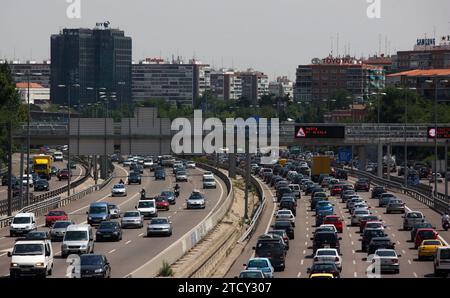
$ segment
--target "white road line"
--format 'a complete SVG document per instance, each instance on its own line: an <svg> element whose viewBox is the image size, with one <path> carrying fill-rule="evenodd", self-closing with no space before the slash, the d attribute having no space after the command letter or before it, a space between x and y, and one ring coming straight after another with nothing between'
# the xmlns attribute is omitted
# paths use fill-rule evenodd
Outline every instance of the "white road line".
<svg viewBox="0 0 450 298"><path fill-rule="evenodd" d="M417 278L418 277L417 273L413 272L414 277Z"/></svg>
<svg viewBox="0 0 450 298"><path fill-rule="evenodd" d="M7 255L7 253L2 253L4 254L0 254L0 257Z"/></svg>
<svg viewBox="0 0 450 298"><path fill-rule="evenodd" d="M114 253L116 250L117 249L113 249L107 253L111 254Z"/></svg>
<svg viewBox="0 0 450 298"><path fill-rule="evenodd" d="M355 250L352 250L352 254L355 254Z"/></svg>
<svg viewBox="0 0 450 298"><path fill-rule="evenodd" d="M354 277L357 278L357 272L354 272Z"/></svg>
<svg viewBox="0 0 450 298"><path fill-rule="evenodd" d="M391 235L394 237L396 237L396 235L394 234Z"/></svg>
<svg viewBox="0 0 450 298"><path fill-rule="evenodd" d="M302 266L304 264L304 260L302 259L300 263L301 263Z"/></svg>
<svg viewBox="0 0 450 298"><path fill-rule="evenodd" d="M309 231L309 227L306 227L306 231Z"/></svg>
<svg viewBox="0 0 450 298"><path fill-rule="evenodd" d="M406 254L405 250L402 250L402 254Z"/></svg>
<svg viewBox="0 0 450 298"><path fill-rule="evenodd" d="M401 244L400 241L397 241L397 244L400 245Z"/></svg>
<svg viewBox="0 0 450 298"><path fill-rule="evenodd" d="M144 233L141 233L137 236L140 237L144 235Z"/></svg>
<svg viewBox="0 0 450 298"><path fill-rule="evenodd" d="M124 244L126 245L132 242L133 241L129 240Z"/></svg>
<svg viewBox="0 0 450 298"><path fill-rule="evenodd" d="M386 228L389 230L391 230L391 227L389 226Z"/></svg>
<svg viewBox="0 0 450 298"><path fill-rule="evenodd" d="M411 260L408 259L408 263L411 265L412 264Z"/></svg>
<svg viewBox="0 0 450 298"><path fill-rule="evenodd" d="M354 246L354 241L351 241L351 245Z"/></svg>
<svg viewBox="0 0 450 298"><path fill-rule="evenodd" d="M353 265L356 265L356 260L353 260Z"/></svg>
<svg viewBox="0 0 450 298"><path fill-rule="evenodd" d="M309 245L308 244L308 242L305 242L305 246Z"/></svg>
<svg viewBox="0 0 450 298"><path fill-rule="evenodd" d="M309 234L306 234L306 238L309 238Z"/></svg>
<svg viewBox="0 0 450 298"><path fill-rule="evenodd" d="M306 254L306 250L303 250L303 254L305 255Z"/></svg>
<svg viewBox="0 0 450 298"><path fill-rule="evenodd" d="M297 278L301 278L300 277L302 273L300 271L297 275Z"/></svg>
<svg viewBox="0 0 450 298"><path fill-rule="evenodd" d="M352 234L349 234L350 239L352 236Z"/></svg>
<svg viewBox="0 0 450 298"><path fill-rule="evenodd" d="M308 222L304 223L307 225L310 223Z"/></svg>
<svg viewBox="0 0 450 298"><path fill-rule="evenodd" d="M0 240L7 238L5 237L0 237Z"/></svg>

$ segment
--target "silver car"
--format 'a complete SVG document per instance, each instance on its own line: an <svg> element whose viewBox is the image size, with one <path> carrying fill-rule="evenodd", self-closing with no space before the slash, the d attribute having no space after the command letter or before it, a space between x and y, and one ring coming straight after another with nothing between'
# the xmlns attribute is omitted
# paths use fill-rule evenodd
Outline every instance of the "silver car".
<svg viewBox="0 0 450 298"><path fill-rule="evenodd" d="M397 253L392 249L377 249L374 254L371 258L374 266L374 268L372 272L375 273L376 271L377 266L378 268L380 273L387 271L393 272L397 274L401 273L400 272L399 257L402 255L397 255Z"/></svg>
<svg viewBox="0 0 450 298"><path fill-rule="evenodd" d="M362 217L367 216L371 214L369 210L365 208L356 208L358 209L354 209L354 210L351 217L351 224L352 226L359 225Z"/></svg>
<svg viewBox="0 0 450 298"><path fill-rule="evenodd" d="M403 218L403 229L405 230L409 230L413 228L417 223L421 223L425 222L425 218L422 212L416 211L410 211L412 212L407 212Z"/></svg>
<svg viewBox="0 0 450 298"><path fill-rule="evenodd" d="M132 227L136 228L142 228L144 223L144 218L139 211L128 211L126 212L125 212L121 220L121 227L124 228Z"/></svg>
<svg viewBox="0 0 450 298"><path fill-rule="evenodd" d="M151 220L147 227L147 236L149 237L155 235L164 235L171 236L173 231L172 224L172 222L166 217L158 217L151 219Z"/></svg>
<svg viewBox="0 0 450 298"><path fill-rule="evenodd" d="M386 209L386 213L388 214L396 212L403 213L405 213L405 205L401 200L395 199L391 199L387 205Z"/></svg>
<svg viewBox="0 0 450 298"><path fill-rule="evenodd" d="M108 203L108 207L111 218L119 218L120 216L121 211L119 207L118 206L114 204Z"/></svg>
<svg viewBox="0 0 450 298"><path fill-rule="evenodd" d="M295 217L292 212L291 210L278 210L275 216L276 218L277 219L290 221L293 227L295 227Z"/></svg>
<svg viewBox="0 0 450 298"><path fill-rule="evenodd" d="M188 180L187 173L184 171L177 171L176 174L176 182L183 181L187 182Z"/></svg>
<svg viewBox="0 0 450 298"><path fill-rule="evenodd" d="M67 227L73 224L74 224L74 222L69 220L63 220L61 221L56 221L53 225L50 231L50 236L52 241L62 241L64 237Z"/></svg>
<svg viewBox="0 0 450 298"><path fill-rule="evenodd" d="M113 186L112 191L112 196L127 196L127 192L126 187L124 184L117 184Z"/></svg>
<svg viewBox="0 0 450 298"><path fill-rule="evenodd" d="M379 202L378 206L380 207L384 207L388 204L391 199L397 199L394 194L388 193L384 193L379 196Z"/></svg>

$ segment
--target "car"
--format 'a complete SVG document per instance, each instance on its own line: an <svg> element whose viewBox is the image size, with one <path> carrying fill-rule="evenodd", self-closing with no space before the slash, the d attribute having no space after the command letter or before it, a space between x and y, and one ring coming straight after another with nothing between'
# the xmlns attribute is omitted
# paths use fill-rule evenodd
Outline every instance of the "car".
<svg viewBox="0 0 450 298"><path fill-rule="evenodd" d="M57 177L59 181L64 180L65 180L69 179L69 175L72 176L72 174L70 170L66 169L60 169L57 174Z"/></svg>
<svg viewBox="0 0 450 298"><path fill-rule="evenodd" d="M396 199L391 199L388 203L386 207L386 212L387 214L394 213L405 213L405 204L403 201Z"/></svg>
<svg viewBox="0 0 450 298"><path fill-rule="evenodd" d="M157 212L156 203L154 199L144 199L138 201L138 205L134 207L140 212L140 213L144 218L151 217L157 217Z"/></svg>
<svg viewBox="0 0 450 298"><path fill-rule="evenodd" d="M370 223L376 222L380 223L384 230L384 226L382 222L380 221L378 216L376 215L370 214L365 216L360 217L359 224L359 232L362 233L367 225L367 223L372 222Z"/></svg>
<svg viewBox="0 0 450 298"><path fill-rule="evenodd" d="M169 211L170 207L170 204L167 197L163 196L157 196L154 198L156 203L156 208L159 210L164 210Z"/></svg>
<svg viewBox="0 0 450 298"><path fill-rule="evenodd" d="M34 191L49 191L50 189L49 182L45 179L38 179L34 185Z"/></svg>
<svg viewBox="0 0 450 298"><path fill-rule="evenodd" d="M96 234L96 241L113 240L118 241L122 240L122 231L121 227L119 223L114 221L105 221L101 222L97 229Z"/></svg>
<svg viewBox="0 0 450 298"><path fill-rule="evenodd" d="M165 180L166 177L164 168L160 167L157 167L155 170L155 175L154 173L155 180Z"/></svg>
<svg viewBox="0 0 450 298"><path fill-rule="evenodd" d="M386 193L386 188L383 186L375 186L372 188L371 197L371 198L375 199L376 198L383 193Z"/></svg>
<svg viewBox="0 0 450 298"><path fill-rule="evenodd" d="M289 184L288 187L291 188L292 191L295 197L295 198L300 199L301 197L301 190L300 185L296 184Z"/></svg>
<svg viewBox="0 0 450 298"><path fill-rule="evenodd" d="M341 179L346 180L348 179L348 175L347 171L340 169L339 168L336 172L335 176L337 179Z"/></svg>
<svg viewBox="0 0 450 298"><path fill-rule="evenodd" d="M441 247L437 248L433 263L434 269L434 275L437 276L444 275L442 276L447 277L450 272L450 247L446 246L445 247Z"/></svg>
<svg viewBox="0 0 450 298"><path fill-rule="evenodd" d="M282 210L278 210L275 215L276 219L285 220L286 220L290 221L293 227L295 227L295 217L291 210L281 209Z"/></svg>
<svg viewBox="0 0 450 298"><path fill-rule="evenodd" d="M385 237L387 236L384 231L384 229L378 229L368 228L366 227L362 236L361 245L361 251L363 252L367 252L368 247L372 238L379 237Z"/></svg>
<svg viewBox="0 0 450 298"><path fill-rule="evenodd" d="M10 237L13 237L18 234L21 235L25 234L29 232L37 229L36 221L36 217L34 213L19 213L14 216L14 217L10 225Z"/></svg>
<svg viewBox="0 0 450 298"><path fill-rule="evenodd" d="M356 192L353 190L343 190L341 193L341 201L342 203L346 203L346 202L350 196L352 196L356 195Z"/></svg>
<svg viewBox="0 0 450 298"><path fill-rule="evenodd" d="M284 241L279 237L267 237L263 236L258 238L257 242L255 247L252 247L255 252L255 257L260 258L268 258L273 267L277 270L284 270L285 268L286 249Z"/></svg>
<svg viewBox="0 0 450 298"><path fill-rule="evenodd" d="M121 210L117 205L112 203L108 203L108 207L109 213L111 218L120 218Z"/></svg>
<svg viewBox="0 0 450 298"><path fill-rule="evenodd" d="M186 164L186 168L195 169L196 167L196 163L193 161L187 161Z"/></svg>
<svg viewBox="0 0 450 298"><path fill-rule="evenodd" d="M307 273L309 273L311 278L312 275L320 273L320 274L325 273L332 274L334 278L340 278L340 272L335 263L335 261L326 261L321 262L314 262L312 266L313 267L307 268Z"/></svg>
<svg viewBox="0 0 450 298"><path fill-rule="evenodd" d="M346 205L347 209L351 210L357 202L358 203L364 202L364 201L361 197L357 196L353 197L351 197L348 201L347 199Z"/></svg>
<svg viewBox="0 0 450 298"><path fill-rule="evenodd" d="M380 272L381 273L388 271L391 272L398 274L400 273L399 257L401 257L392 249L378 249L371 258L369 258L375 266L375 267L372 272L375 273L376 271L376 265L378 264Z"/></svg>
<svg viewBox="0 0 450 298"><path fill-rule="evenodd" d="M172 191L162 191L160 195L161 196L166 197L169 203L169 204L173 205L176 204L176 200L175 193Z"/></svg>
<svg viewBox="0 0 450 298"><path fill-rule="evenodd" d="M101 254L82 254L80 257L80 278L111 278L111 268L110 264L105 255Z"/></svg>
<svg viewBox="0 0 450 298"><path fill-rule="evenodd" d="M140 174L135 172L131 172L129 175L128 179L128 183L129 185L134 184L141 184L141 178Z"/></svg>
<svg viewBox="0 0 450 298"><path fill-rule="evenodd" d="M147 168L152 169L154 167L154 163L153 159L149 158L145 158L143 164L144 168Z"/></svg>
<svg viewBox="0 0 450 298"><path fill-rule="evenodd" d="M94 240L93 229L91 225L87 224L74 224L67 227L64 236L61 246L61 257L66 258L70 254L89 254L94 252Z"/></svg>
<svg viewBox="0 0 450 298"><path fill-rule="evenodd" d="M279 208L281 210L285 209L286 210L290 210L295 217L296 215L296 202L295 198L291 197L285 197L280 201Z"/></svg>
<svg viewBox="0 0 450 298"><path fill-rule="evenodd" d="M118 183L120 184L115 184L112 189L112 195L113 197L118 196L127 196L127 192L126 187L124 184Z"/></svg>
<svg viewBox="0 0 450 298"><path fill-rule="evenodd" d="M207 178L203 178L203 188L205 189L209 188L213 188L215 189L217 187L215 179L210 177L205 177Z"/></svg>
<svg viewBox="0 0 450 298"><path fill-rule="evenodd" d="M434 229L430 228L421 228L417 230L414 242L415 244L414 248L417 249L424 240L434 240L438 239L438 234Z"/></svg>
<svg viewBox="0 0 450 298"><path fill-rule="evenodd" d="M259 270L263 272L265 277L268 278L273 278L274 268L271 263L271 261L267 258L252 258L246 263L248 264L244 264L245 268L245 270Z"/></svg>
<svg viewBox="0 0 450 298"><path fill-rule="evenodd" d="M418 259L421 260L427 258L434 258L436 252L439 247L443 247L445 245L438 239L429 239L427 240L423 240L421 244L418 248Z"/></svg>
<svg viewBox="0 0 450 298"><path fill-rule="evenodd" d="M206 208L206 204L204 195L198 191L194 191L189 197L186 201L186 208L189 209L196 209L201 208L199 209L204 209Z"/></svg>
<svg viewBox="0 0 450 298"><path fill-rule="evenodd" d="M204 179L207 178L214 178L214 174L213 173L209 171L205 171L203 174L202 178Z"/></svg>
<svg viewBox="0 0 450 298"><path fill-rule="evenodd" d="M50 227L57 221L64 221L68 220L68 215L65 211L61 210L51 210L53 211L49 211L45 216L45 225L46 227Z"/></svg>
<svg viewBox="0 0 450 298"><path fill-rule="evenodd" d="M37 231L31 231L25 235L25 240L51 240L50 235L48 231L39 231L35 230Z"/></svg>
<svg viewBox="0 0 450 298"><path fill-rule="evenodd" d="M284 242L286 250L289 250L289 238L286 232L286 230L272 230L268 232L267 231L266 235L272 235L280 237Z"/></svg>
<svg viewBox="0 0 450 298"><path fill-rule="evenodd" d="M121 219L121 228L126 228L131 227L138 228L142 228L144 224L144 217L138 210L136 211L126 211Z"/></svg>
<svg viewBox="0 0 450 298"><path fill-rule="evenodd" d="M411 235L410 241L413 242L414 242L415 236L417 232L418 229L423 228L427 228L434 229L433 225L431 223L425 222L421 222L419 223L415 223L412 228L410 237Z"/></svg>
<svg viewBox="0 0 450 298"><path fill-rule="evenodd" d="M27 185L31 188L33 188L34 184L32 175L30 173L29 175L25 174L22 177L22 184L26 186Z"/></svg>
<svg viewBox="0 0 450 298"><path fill-rule="evenodd" d="M374 254L376 250L384 248L385 249L395 249L395 243L391 241L392 240L388 237L374 237L370 240L367 251L368 255Z"/></svg>
<svg viewBox="0 0 450 298"><path fill-rule="evenodd" d="M321 248L332 248L336 249L340 254L340 243L339 241L343 239L337 235L337 233L330 231L320 231L322 232L318 232L314 233L314 237L310 239L313 241L313 253L316 253L317 250Z"/></svg>
<svg viewBox="0 0 450 298"><path fill-rule="evenodd" d="M290 221L288 220L276 220L274 224L271 227L276 230L285 230L290 240L294 239L295 237L295 231Z"/></svg>
<svg viewBox="0 0 450 298"><path fill-rule="evenodd" d="M265 278L265 277L264 273L260 270L244 270L240 272L239 277L240 278L248 278L252 279L261 278Z"/></svg>
<svg viewBox="0 0 450 298"><path fill-rule="evenodd" d="M109 207L107 202L95 202L90 204L89 209L86 213L87 213L87 223L91 225L101 224L100 223L100 222L109 220L111 219L111 215L109 211Z"/></svg>
<svg viewBox="0 0 450 298"><path fill-rule="evenodd" d="M355 184L354 188L356 192L361 190L366 191L368 192L370 189L370 184L368 180L366 179L359 179Z"/></svg>
<svg viewBox="0 0 450 298"><path fill-rule="evenodd" d="M22 241L17 241L14 245L13 250L7 253L11 260L9 267L10 278L14 278L24 276L30 276L45 277L48 275L52 275L54 258L52 246L50 240L24 240Z"/></svg>
<svg viewBox="0 0 450 298"><path fill-rule="evenodd" d="M357 226L360 224L360 220L362 217L370 215L371 213L368 209L364 208L357 208L353 210L351 217L351 225L353 226Z"/></svg>
<svg viewBox="0 0 450 298"><path fill-rule="evenodd" d="M76 169L76 162L72 161L70 161L69 166L70 169Z"/></svg>
<svg viewBox="0 0 450 298"><path fill-rule="evenodd" d="M162 235L171 236L173 232L172 222L171 222L169 218L165 217L155 217L157 218L152 218L150 222L147 227L147 237L153 236L156 235Z"/></svg>
<svg viewBox="0 0 450 298"><path fill-rule="evenodd" d="M388 193L383 193L379 195L379 200L378 207L384 207L388 204L391 199L397 199L397 198L394 194Z"/></svg>
<svg viewBox="0 0 450 298"><path fill-rule="evenodd" d="M292 194L293 197L294 195L294 194L291 188L290 188L286 185L287 186L283 186L278 189L276 195L277 193L277 201L280 202L283 195L288 194Z"/></svg>
<svg viewBox="0 0 450 298"><path fill-rule="evenodd" d="M54 221L53 225L50 230L50 236L52 241L62 241L64 237L67 227L76 223L70 220L60 220L55 222Z"/></svg>
<svg viewBox="0 0 450 298"><path fill-rule="evenodd" d="M339 271L342 271L342 259L336 249L326 248L322 249L318 249L315 254L313 261L314 263L319 262L334 262Z"/></svg>
<svg viewBox="0 0 450 298"><path fill-rule="evenodd" d="M9 182L8 176L6 175L5 174L2 178L2 186L7 186ZM16 183L17 179L15 176L12 176L11 178L12 182L12 186L13 185Z"/></svg>
<svg viewBox="0 0 450 298"><path fill-rule="evenodd" d="M316 203L315 210L316 214L321 212L324 211L331 211L329 212L333 213L333 204L331 202L327 201L320 201Z"/></svg>
<svg viewBox="0 0 450 298"><path fill-rule="evenodd" d="M182 182L180 181L186 182L188 181L187 172L183 170L179 170L181 171L177 171L175 175L176 181L177 182Z"/></svg>
<svg viewBox="0 0 450 298"><path fill-rule="evenodd" d="M425 222L425 218L422 212L416 211L408 211L403 217L402 215L403 221L403 230L411 230L417 223L421 223Z"/></svg>
<svg viewBox="0 0 450 298"><path fill-rule="evenodd" d="M343 219L336 215L326 215L323 221L324 226L325 225L334 225L338 233L342 233L343 231L343 225L344 227Z"/></svg>

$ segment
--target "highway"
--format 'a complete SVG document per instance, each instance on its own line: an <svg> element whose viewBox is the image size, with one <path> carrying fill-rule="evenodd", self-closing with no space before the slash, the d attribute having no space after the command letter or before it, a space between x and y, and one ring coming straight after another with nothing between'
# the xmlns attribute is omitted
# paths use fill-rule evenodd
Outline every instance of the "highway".
<svg viewBox="0 0 450 298"><path fill-rule="evenodd" d="M400 256L400 275L382 274L382 278L414 278L433 277L433 261L417 261L417 251L410 239L410 231L402 231L402 214L385 214L385 208L379 208L377 199L370 199L370 192L357 192L369 203L372 212L383 220L386 227L386 232L392 241L396 243L396 250ZM304 278L308 277L307 268L312 266L312 243L311 238L315 229L315 221L314 212L310 211L309 196L303 195L298 203L295 232L295 239L290 240L290 249L287 253L285 271L275 273L274 277L295 277ZM367 253L361 251L359 227L350 227L350 215L339 198L333 198L329 200L335 205L335 214L339 215L345 220L346 226L341 236L342 240L340 241L343 266L341 277L348 278L362 278L367 277L366 269L371 264L366 262ZM270 199L256 232L246 246L243 253L236 261L225 277L232 277L237 276L249 258L253 256L252 247L256 245L257 237L270 229L270 222L274 221L272 215L276 205ZM441 229L440 215L421 203L402 194L395 194L406 203L407 208L423 212L427 220L434 225L444 240L450 240L450 232L446 232ZM267 198L274 196L275 191L263 183ZM353 183L357 180L350 177L349 182Z"/></svg>
<svg viewBox="0 0 450 298"><path fill-rule="evenodd" d="M173 243L200 222L217 205L227 196L224 182L217 179L217 189L202 190L202 169L188 169L188 182L180 182L181 189L180 195L175 205L170 205L170 211L159 211L158 216L169 216L173 224L173 235L169 237L162 237L146 238L146 231L147 219L142 229L123 229L123 239L119 242L95 242L95 252L105 254L111 264L112 270L112 277L125 277L158 254ZM140 197L141 188L146 188L147 195L154 196L165 190L173 189L175 182L171 167L166 169L166 180L155 181L153 175L146 170L142 176L142 184L127 185L127 197L111 197L111 187L121 179L126 180L128 176L128 169L116 164L114 179L107 187L69 205L62 209L69 213L69 218L77 223L86 223L86 212L90 203L100 201L105 201L117 204L121 208L122 212L134 209ZM11 249L15 240L8 237L8 228L0 230L0 276L9 275L9 259L6 252ZM207 197L205 210L185 210L185 200L191 193L193 189L200 189ZM52 242L55 255L55 261L53 277L64 277L67 269L66 259L60 257L61 242ZM38 220L38 224L43 225L45 219L41 216ZM42 226L39 230L46 230Z"/></svg>

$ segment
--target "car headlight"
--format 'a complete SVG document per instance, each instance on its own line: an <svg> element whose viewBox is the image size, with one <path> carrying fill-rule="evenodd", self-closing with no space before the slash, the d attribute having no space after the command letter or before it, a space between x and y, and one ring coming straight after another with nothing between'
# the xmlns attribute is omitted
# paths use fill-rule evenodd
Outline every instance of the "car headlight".
<svg viewBox="0 0 450 298"><path fill-rule="evenodd" d="M81 245L80 244L80 248L84 249L87 248L87 245L85 244Z"/></svg>
<svg viewBox="0 0 450 298"><path fill-rule="evenodd" d="M11 263L11 267L18 267L18 263Z"/></svg>
<svg viewBox="0 0 450 298"><path fill-rule="evenodd" d="M115 235L117 235L119 233L116 231L112 233Z"/></svg>
<svg viewBox="0 0 450 298"><path fill-rule="evenodd" d="M95 273L99 273L103 272L103 269L99 268L100 269L96 269L95 272Z"/></svg>
<svg viewBox="0 0 450 298"><path fill-rule="evenodd" d="M40 263L36 263L35 266L38 267L44 267L44 263L42 262L38 262Z"/></svg>
<svg viewBox="0 0 450 298"><path fill-rule="evenodd" d="M90 220L92 220L92 217L90 216L87 218Z"/></svg>

